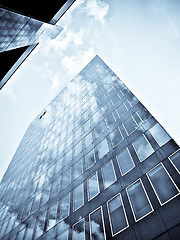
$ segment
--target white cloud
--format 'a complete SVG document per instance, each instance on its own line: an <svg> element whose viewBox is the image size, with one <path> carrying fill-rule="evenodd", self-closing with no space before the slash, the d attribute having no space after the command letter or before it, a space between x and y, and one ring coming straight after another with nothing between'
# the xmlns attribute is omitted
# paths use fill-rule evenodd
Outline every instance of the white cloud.
<svg viewBox="0 0 180 240"><path fill-rule="evenodd" d="M96 20L102 22L100 23L104 23L105 19L105 17L107 14L109 10L109 5L103 0L76 0L72 5L70 8L59 21L57 24L63 27L68 28L69 28L72 23L73 17L72 19L72 15L76 10L78 13L79 14L84 13L91 17L92 17Z"/></svg>
<svg viewBox="0 0 180 240"><path fill-rule="evenodd" d="M63 79L63 78L58 75L60 74L55 74L51 76L51 87L50 87L52 90L57 92L57 93L68 83L64 80Z"/></svg>
<svg viewBox="0 0 180 240"><path fill-rule="evenodd" d="M78 32L72 31L74 30L65 31L65 30L54 39L50 40L51 39L47 39L47 41L43 41L35 51L34 53L37 53L42 55L43 56L47 57L54 56L58 56L62 57L64 55L64 51L70 47L74 46L78 46L83 44L83 39L86 35L87 34L87 30L83 28L81 28Z"/></svg>
<svg viewBox="0 0 180 240"><path fill-rule="evenodd" d="M105 17L107 14L109 9L109 5L108 4L101 0L89 0L86 2L86 6L85 8L87 15L94 17L97 21L98 20L102 23L104 23L105 19Z"/></svg>
<svg viewBox="0 0 180 240"><path fill-rule="evenodd" d="M78 52L76 56L66 56L62 59L62 63L63 67L67 70L71 78L74 75L78 74L81 70L95 55L94 49L92 48L90 48L86 51Z"/></svg>

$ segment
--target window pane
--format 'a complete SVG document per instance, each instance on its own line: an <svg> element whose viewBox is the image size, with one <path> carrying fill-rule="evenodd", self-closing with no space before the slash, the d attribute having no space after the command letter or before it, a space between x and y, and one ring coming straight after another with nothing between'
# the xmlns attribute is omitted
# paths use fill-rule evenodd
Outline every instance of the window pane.
<svg viewBox="0 0 180 240"><path fill-rule="evenodd" d="M75 135L75 139L78 139L81 135L81 129L80 127L77 131L76 129Z"/></svg>
<svg viewBox="0 0 180 240"><path fill-rule="evenodd" d="M138 99L134 96L132 96L128 98L128 101L132 107L136 105L138 103Z"/></svg>
<svg viewBox="0 0 180 240"><path fill-rule="evenodd" d="M96 112L93 116L93 120L94 124L97 124L98 123L100 119L100 115L99 112Z"/></svg>
<svg viewBox="0 0 180 240"><path fill-rule="evenodd" d="M151 115L146 108L142 107L141 108L137 110L137 113L143 122L145 122L149 117L150 119Z"/></svg>
<svg viewBox="0 0 180 240"><path fill-rule="evenodd" d="M83 188L83 184L79 185L75 190L74 188L74 211L81 207L84 203Z"/></svg>
<svg viewBox="0 0 180 240"><path fill-rule="evenodd" d="M145 160L147 157L151 155L154 151L150 144L144 135L141 136L141 137L136 140L133 144L134 147L141 161Z"/></svg>
<svg viewBox="0 0 180 240"><path fill-rule="evenodd" d="M40 216L37 220L36 236L36 238L37 238L43 234L44 230L46 216L47 212L46 212Z"/></svg>
<svg viewBox="0 0 180 240"><path fill-rule="evenodd" d="M89 120L84 124L84 128L85 132L90 130L91 123L90 125L90 120Z"/></svg>
<svg viewBox="0 0 180 240"><path fill-rule="evenodd" d="M66 231L61 234L62 235L57 236L56 240L68 240L68 230L66 230Z"/></svg>
<svg viewBox="0 0 180 240"><path fill-rule="evenodd" d="M135 121L133 117L131 116L130 118L123 123L125 129L128 135L129 135L134 131L135 131L138 126Z"/></svg>
<svg viewBox="0 0 180 240"><path fill-rule="evenodd" d="M107 128L111 126L115 121L115 120L112 114L108 115L110 116L107 116L105 120L106 120L106 122Z"/></svg>
<svg viewBox="0 0 180 240"><path fill-rule="evenodd" d="M52 183L51 188L51 197L55 196L60 190L60 178L59 178L54 182Z"/></svg>
<svg viewBox="0 0 180 240"><path fill-rule="evenodd" d="M127 111L127 109L124 104L121 104L116 110L118 114L119 117L122 117Z"/></svg>
<svg viewBox="0 0 180 240"><path fill-rule="evenodd" d="M82 168L82 158L81 160L75 163L74 166L74 179L75 179L81 175L83 171Z"/></svg>
<svg viewBox="0 0 180 240"><path fill-rule="evenodd" d="M144 217L148 214L153 210L151 205L144 188L140 180L138 180L129 187L127 189L128 196L133 213L134 216L136 221L137 221Z"/></svg>
<svg viewBox="0 0 180 240"><path fill-rule="evenodd" d="M57 212L58 203L57 203L49 209L49 219L47 229L48 230L54 226L55 226L56 222Z"/></svg>
<svg viewBox="0 0 180 240"><path fill-rule="evenodd" d="M103 132L103 128L101 123L100 123L96 126L95 130L95 134L97 139Z"/></svg>
<svg viewBox="0 0 180 240"><path fill-rule="evenodd" d="M100 159L106 155L109 151L106 139L104 139L100 144L99 142L98 147L99 159Z"/></svg>
<svg viewBox="0 0 180 240"><path fill-rule="evenodd" d="M117 144L119 144L123 139L122 134L121 134L119 129L116 129L114 132L110 133L110 137L114 148Z"/></svg>
<svg viewBox="0 0 180 240"><path fill-rule="evenodd" d="M94 212L90 214L90 227L91 231L90 232L90 239L93 240L103 240L107 239L105 237L105 233L103 224L103 220L102 211L100 207L99 209L98 209Z"/></svg>
<svg viewBox="0 0 180 240"><path fill-rule="evenodd" d="M26 229L25 228L19 232L16 238L16 240L22 240Z"/></svg>
<svg viewBox="0 0 180 240"><path fill-rule="evenodd" d="M165 204L168 201L174 197L179 194L179 192L176 186L168 173L162 164L161 164L157 166L152 170L148 173L148 178L149 176L150 181L155 192L161 205Z"/></svg>
<svg viewBox="0 0 180 240"><path fill-rule="evenodd" d="M65 164L67 165L72 159L72 149L66 153L65 158Z"/></svg>
<svg viewBox="0 0 180 240"><path fill-rule="evenodd" d="M92 137L92 133L90 132L85 138L85 143L86 147L90 145L93 141Z"/></svg>
<svg viewBox="0 0 180 240"><path fill-rule="evenodd" d="M89 153L86 154L86 167L87 169L90 168L94 163L95 165L95 156L93 148Z"/></svg>
<svg viewBox="0 0 180 240"><path fill-rule="evenodd" d="M113 166L112 159L111 161L107 163L103 168L102 166L102 171L104 183L104 188L107 188L108 187L116 181L116 178Z"/></svg>
<svg viewBox="0 0 180 240"><path fill-rule="evenodd" d="M82 150L82 141L79 142L79 143L75 145L75 151L74 155L77 156Z"/></svg>
<svg viewBox="0 0 180 240"><path fill-rule="evenodd" d="M171 139L170 137L164 129L158 124L155 125L150 129L149 130L152 135L156 140L160 146L164 145L166 143Z"/></svg>
<svg viewBox="0 0 180 240"><path fill-rule="evenodd" d="M112 101L114 105L120 101L120 99L119 95L115 94L112 98Z"/></svg>
<svg viewBox="0 0 180 240"><path fill-rule="evenodd" d="M62 188L64 188L70 184L71 182L71 168L69 168L63 175L63 179Z"/></svg>
<svg viewBox="0 0 180 240"><path fill-rule="evenodd" d="M60 217L60 221L61 220L68 216L69 214L69 194L65 196L61 201Z"/></svg>
<svg viewBox="0 0 180 240"><path fill-rule="evenodd" d="M99 189L98 182L97 173L96 173L89 178L88 179L88 196L89 200L91 199L99 193Z"/></svg>
<svg viewBox="0 0 180 240"><path fill-rule="evenodd" d="M176 169L180 174L180 150L179 150L177 151L172 155L169 157L169 158Z"/></svg>
<svg viewBox="0 0 180 240"><path fill-rule="evenodd" d="M85 240L85 223L84 219L80 221L73 226L73 236L72 234L73 238L71 239L76 240Z"/></svg>
<svg viewBox="0 0 180 240"><path fill-rule="evenodd" d="M31 210L31 212L35 212L38 208L40 203L41 195L42 194L39 194L34 198Z"/></svg>
<svg viewBox="0 0 180 240"><path fill-rule="evenodd" d="M122 175L124 175L131 170L135 166L133 160L129 151L127 147L126 149L121 152L117 157L118 162L119 164L120 170Z"/></svg>
<svg viewBox="0 0 180 240"><path fill-rule="evenodd" d="M111 225L112 231L112 235L113 235L121 231L127 227L128 227L128 224L126 215L125 211L121 198L120 194L118 194L118 195L109 201L108 202L109 217Z"/></svg>
<svg viewBox="0 0 180 240"><path fill-rule="evenodd" d="M25 240L31 240L33 235L34 225L34 223L32 223L32 224L28 226L26 233L26 237Z"/></svg>

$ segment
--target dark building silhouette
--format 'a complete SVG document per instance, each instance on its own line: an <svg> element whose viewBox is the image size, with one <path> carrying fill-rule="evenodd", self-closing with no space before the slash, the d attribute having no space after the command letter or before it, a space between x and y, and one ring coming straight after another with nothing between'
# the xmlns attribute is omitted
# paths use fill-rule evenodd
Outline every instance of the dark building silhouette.
<svg viewBox="0 0 180 240"><path fill-rule="evenodd" d="M108 240L112 239L133 240L146 240L151 239L178 240L180 235L180 203L179 190L180 154L179 147L164 129L124 84L97 55L57 96L30 125L25 134L2 180L0 187L0 239L27 240L31 239L82 240Z"/></svg>
<svg viewBox="0 0 180 240"><path fill-rule="evenodd" d="M0 89L4 86L11 76L29 55L42 39L43 39L42 34L50 35L54 39L62 30L62 28L55 25L57 22L68 9L72 4L76 0L61 1L57 1L53 0L49 5L49 2L40 0L37 5L37 1L33 0L28 4L27 1L18 1L1 0L0 9L0 59L1 63L0 80Z"/></svg>

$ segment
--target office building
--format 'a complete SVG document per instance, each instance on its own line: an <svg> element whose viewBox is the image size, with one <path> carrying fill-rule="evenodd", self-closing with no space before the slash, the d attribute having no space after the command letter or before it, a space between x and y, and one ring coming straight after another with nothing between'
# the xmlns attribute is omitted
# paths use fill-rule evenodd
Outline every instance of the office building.
<svg viewBox="0 0 180 240"><path fill-rule="evenodd" d="M25 134L1 182L0 189L0 239L5 240L9 239L14 240L41 239L72 240L109 240L113 239L132 240L162 239L167 240L178 240L180 235L180 198L179 194L180 180L179 176L180 170L180 148L164 129L144 106L102 60L99 56L95 56L92 60L57 96L36 118L30 125Z"/></svg>

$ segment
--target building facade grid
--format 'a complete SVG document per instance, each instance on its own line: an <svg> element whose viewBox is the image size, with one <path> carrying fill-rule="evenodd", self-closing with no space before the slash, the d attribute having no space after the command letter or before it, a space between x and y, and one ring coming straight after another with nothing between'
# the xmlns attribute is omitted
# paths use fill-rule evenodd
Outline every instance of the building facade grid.
<svg viewBox="0 0 180 240"><path fill-rule="evenodd" d="M179 166L179 147L158 122L124 84L97 55L58 95L29 126L2 180L0 187L1 192L0 201L0 238L5 239L74 239L133 239L158 239L162 236L166 239L178 239L179 220L178 209L180 212L179 195L180 182L178 170Z"/></svg>

